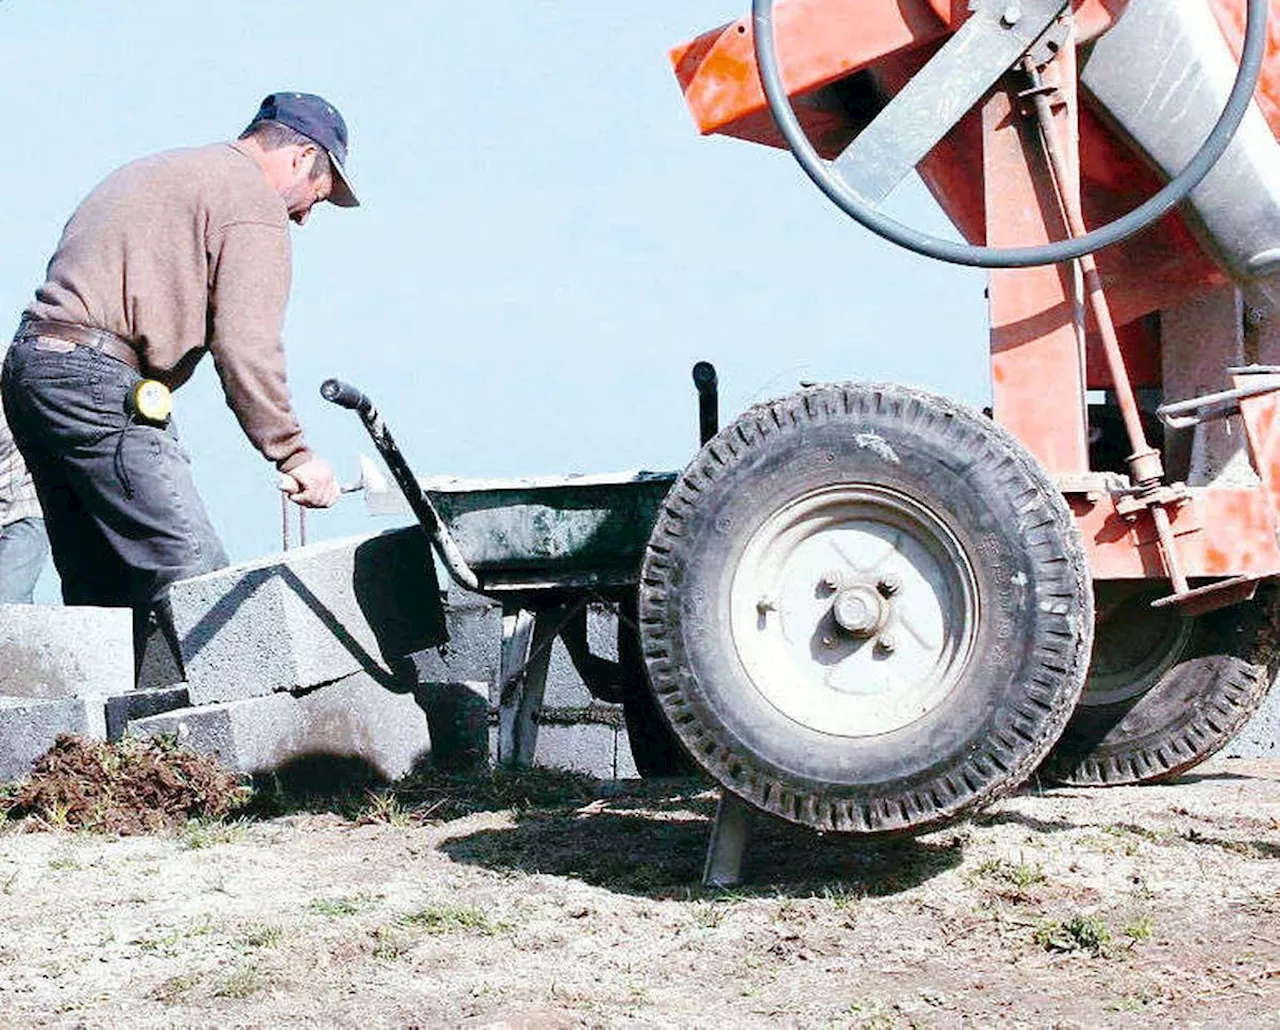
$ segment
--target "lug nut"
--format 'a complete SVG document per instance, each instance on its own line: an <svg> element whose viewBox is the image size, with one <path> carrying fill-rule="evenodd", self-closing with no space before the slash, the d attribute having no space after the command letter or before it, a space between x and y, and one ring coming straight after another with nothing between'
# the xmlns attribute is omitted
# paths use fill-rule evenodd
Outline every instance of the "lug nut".
<svg viewBox="0 0 1280 1030"><path fill-rule="evenodd" d="M834 639L828 636L824 636L821 642L824 649L832 649L836 646Z"/></svg>
<svg viewBox="0 0 1280 1030"><path fill-rule="evenodd" d="M1001 16L1001 23L1007 28L1011 28L1021 20L1023 11L1015 4L1011 4L1005 8Z"/></svg>
<svg viewBox="0 0 1280 1030"><path fill-rule="evenodd" d="M902 581L900 576L896 573L887 573L881 577L877 585L877 589L882 596L889 597L898 593L902 587Z"/></svg>
<svg viewBox="0 0 1280 1030"><path fill-rule="evenodd" d="M895 636L891 633L886 632L881 634L876 641L876 649L886 654L890 654L896 651L897 647L897 641Z"/></svg>
<svg viewBox="0 0 1280 1030"><path fill-rule="evenodd" d="M833 570L825 573L822 577L820 583L821 586L831 591L836 591L840 589L843 582L843 578L840 572Z"/></svg>
<svg viewBox="0 0 1280 1030"><path fill-rule="evenodd" d="M776 606L772 599L766 596L761 596L756 603L756 609L759 614L764 615L771 611L776 611Z"/></svg>

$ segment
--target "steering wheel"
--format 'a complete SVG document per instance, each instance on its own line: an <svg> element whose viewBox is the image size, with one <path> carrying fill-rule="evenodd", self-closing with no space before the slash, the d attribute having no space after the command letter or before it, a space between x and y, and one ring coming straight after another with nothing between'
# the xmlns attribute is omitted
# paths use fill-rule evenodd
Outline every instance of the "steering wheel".
<svg viewBox="0 0 1280 1030"><path fill-rule="evenodd" d="M1269 0L1247 0L1245 38L1239 68L1226 105L1205 142L1184 169L1138 208L1082 236L1039 246L999 248L958 243L923 233L886 216L879 206L891 191L1008 70L1014 67L1068 6L1070 0L981 0L965 23L835 160L824 160L806 137L783 86L777 58L773 24L774 0L752 0L755 54L768 106L795 159L818 188L848 215L877 235L916 253L955 264L986 268L1019 268L1072 261L1122 241L1142 231L1183 201L1210 171L1229 146L1251 103L1265 55Z"/></svg>

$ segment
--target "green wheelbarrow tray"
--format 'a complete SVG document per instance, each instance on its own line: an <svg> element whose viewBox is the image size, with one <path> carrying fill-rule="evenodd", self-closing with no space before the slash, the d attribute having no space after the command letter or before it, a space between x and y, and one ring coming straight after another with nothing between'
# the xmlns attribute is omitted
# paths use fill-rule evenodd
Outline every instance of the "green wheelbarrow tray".
<svg viewBox="0 0 1280 1030"><path fill-rule="evenodd" d="M657 514L678 473L641 472L506 479L474 479L435 477L418 480L465 563L477 576L481 593L582 588L633 587L638 581L640 564ZM403 515L413 513L402 491L370 460L362 457L362 474L367 510L373 515Z"/></svg>

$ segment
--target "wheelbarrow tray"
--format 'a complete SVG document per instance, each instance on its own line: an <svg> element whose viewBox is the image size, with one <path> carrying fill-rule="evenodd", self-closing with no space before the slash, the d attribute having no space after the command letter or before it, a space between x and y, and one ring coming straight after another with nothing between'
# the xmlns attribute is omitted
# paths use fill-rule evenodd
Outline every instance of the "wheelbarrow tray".
<svg viewBox="0 0 1280 1030"><path fill-rule="evenodd" d="M504 479L423 478L420 482L467 562L480 575L485 591L588 586L613 586L637 583L642 556L662 503L675 480L677 473L630 472L610 474ZM384 479L372 462L365 462L366 502L370 515L410 514L402 493Z"/></svg>

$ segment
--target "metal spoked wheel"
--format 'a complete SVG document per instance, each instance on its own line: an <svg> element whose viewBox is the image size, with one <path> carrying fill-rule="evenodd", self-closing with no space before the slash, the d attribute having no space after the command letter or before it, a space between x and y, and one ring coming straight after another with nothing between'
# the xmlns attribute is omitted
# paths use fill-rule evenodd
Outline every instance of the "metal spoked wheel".
<svg viewBox="0 0 1280 1030"><path fill-rule="evenodd" d="M694 760L725 788L758 808L818 830L868 834L917 830L962 815L1011 789L1034 769L1062 730L1083 686L1092 632L1092 590L1078 532L1061 495L1029 454L1002 427L950 401L896 385L847 384L814 388L747 412L708 443L669 493L650 539L641 575L639 621L645 661L661 713Z"/></svg>
<svg viewBox="0 0 1280 1030"><path fill-rule="evenodd" d="M934 710L955 686L972 656L978 621L976 581L967 555L945 523L925 506L893 490L866 485L830 487L804 496L771 516L749 541L735 573L730 598L733 641L752 685L781 713L801 726L843 736L872 736L900 729Z"/></svg>
<svg viewBox="0 0 1280 1030"><path fill-rule="evenodd" d="M1275 628L1280 622L1280 592L1265 586L1253 601L1195 617L1185 617L1170 608L1152 609L1149 604L1168 589L1143 583L1097 583L1098 617L1091 668L1076 711L1042 769L1045 779L1081 787L1156 782L1174 777L1198 765L1225 746L1263 702L1280 664Z"/></svg>

